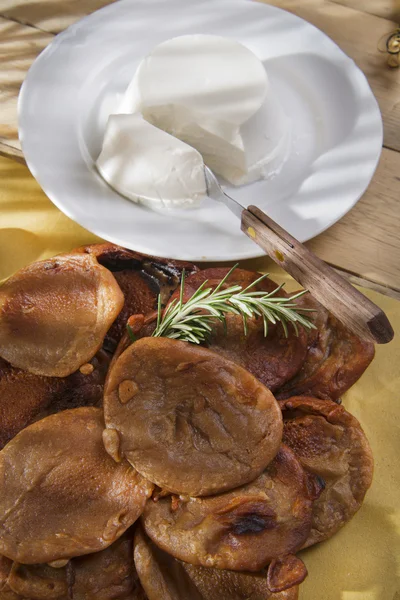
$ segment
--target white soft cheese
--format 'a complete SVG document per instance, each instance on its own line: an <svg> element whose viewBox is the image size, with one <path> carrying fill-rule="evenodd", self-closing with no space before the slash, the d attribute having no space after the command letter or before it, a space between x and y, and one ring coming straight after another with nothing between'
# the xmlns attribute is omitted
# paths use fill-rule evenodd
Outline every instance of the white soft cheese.
<svg viewBox="0 0 400 600"><path fill-rule="evenodd" d="M199 204L206 194L206 185L203 159L197 150L149 123L139 114L121 114L109 116L101 153L96 164L100 173L110 186L129 199L155 208L159 206L168 207L187 207Z"/></svg>
<svg viewBox="0 0 400 600"><path fill-rule="evenodd" d="M121 104L120 112L136 112L145 107L154 107L172 104L181 105L218 121L220 120L239 125L248 120L261 107L266 95L267 75L260 60L248 49L234 40L217 36L196 34L182 36L168 40L158 45L140 64Z"/></svg>
<svg viewBox="0 0 400 600"><path fill-rule="evenodd" d="M238 185L270 176L279 170L286 156L289 140L289 130L288 121L273 96L263 64L250 50L234 40L215 36L198 34L179 37L161 43L140 64L133 79L126 92L118 111L122 113L140 112L152 124L188 143L200 152L208 166L227 180Z"/></svg>

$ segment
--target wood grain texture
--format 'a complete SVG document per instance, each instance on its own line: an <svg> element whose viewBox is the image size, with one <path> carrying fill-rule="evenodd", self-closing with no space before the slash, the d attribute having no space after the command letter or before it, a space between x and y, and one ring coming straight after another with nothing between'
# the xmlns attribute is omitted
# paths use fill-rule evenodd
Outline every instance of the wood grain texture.
<svg viewBox="0 0 400 600"><path fill-rule="evenodd" d="M374 15L395 21L400 21L400 0L329 0L332 2Z"/></svg>
<svg viewBox="0 0 400 600"><path fill-rule="evenodd" d="M389 343L393 338L394 332L386 316L379 307L351 285L349 281L341 277L338 272L333 269L305 246L299 242L256 206L250 206L242 212L241 226L242 231L265 251L272 259L295 279L303 288L308 289L313 296L351 330L359 336L376 343Z"/></svg>
<svg viewBox="0 0 400 600"><path fill-rule="evenodd" d="M35 58L47 45L51 40L53 36L31 27L23 26L15 22L0 18L0 144L2 144L2 153L15 158L16 150L20 152L20 146L18 138L17 119L17 102L19 91L27 71ZM12 149L7 153L8 147Z"/></svg>
<svg viewBox="0 0 400 600"><path fill-rule="evenodd" d="M376 173L367 191L353 209L338 222L320 235L307 242L307 246L322 259L334 266L379 286L391 288L395 292L400 293L400 153L383 148L381 159ZM268 269L261 257L257 263L257 269L262 270ZM245 269L247 264L245 260L243 264Z"/></svg>
<svg viewBox="0 0 400 600"><path fill-rule="evenodd" d="M22 150L16 147L8 145L8 144L1 141L0 142L0 156L11 158L18 162L22 164L26 164L23 154Z"/></svg>
<svg viewBox="0 0 400 600"><path fill-rule="evenodd" d="M265 2L289 11L303 18L316 26L329 36L352 58L365 74L378 101L382 113L384 125L384 146L400 151L400 69L392 69L386 65L386 54L378 52L378 43L383 36L387 35L396 28L396 23L328 0L276 0L262 0ZM378 5L380 0L375 0Z"/></svg>
<svg viewBox="0 0 400 600"><path fill-rule="evenodd" d="M29 25L50 33L56 34L66 29L67 27L81 18L111 3L114 0L1 0L0 5L0 15L6 18L13 20L22 24Z"/></svg>
<svg viewBox="0 0 400 600"><path fill-rule="evenodd" d="M361 287L378 292L379 293L400 301L400 292L394 290L388 287L383 286L362 278L347 272L341 269L335 269L340 275L350 281L353 285Z"/></svg>
<svg viewBox="0 0 400 600"><path fill-rule="evenodd" d="M394 29L395 22L328 0L266 0L271 4L288 10L304 18L324 31L337 42L346 53L353 58L366 75L380 105L384 122L384 142L387 147L400 150L400 69L390 69L386 63L386 55L379 52L377 48L380 39ZM106 0L73 0L69 2L61 2L57 0L1 0L0 14L51 32L58 32L81 17L110 2ZM9 27L15 30L14 54L18 49L19 57L19 77L9 73L9 63L0 61L0 89L2 88L4 79L10 76L14 78L12 90L15 100L23 75L43 46L52 39L36 31L36 37L27 33L31 28L9 21ZM16 136L16 119L15 104L11 97L1 119L1 127L7 127L9 139ZM0 52L7 53L10 42L9 32L5 31L7 21L3 18L0 23ZM373 0L376 5L381 3L377 0Z"/></svg>
<svg viewBox="0 0 400 600"><path fill-rule="evenodd" d="M308 246L325 261L378 284L388 286L400 292L400 153L384 148L377 171L367 191L354 208L332 227L309 242Z"/></svg>
<svg viewBox="0 0 400 600"><path fill-rule="evenodd" d="M309 242L309 246L323 259L334 265L369 281L374 285L388 286L400 293L400 211L399 207L400 187L400 154L384 149L381 162L368 191L352 211L326 232ZM386 65L386 56L377 52L377 44L382 35L389 33L395 26L396 13L400 0L267 0L272 4L291 11L311 22L331 36L357 63L366 74L379 102L383 115L385 131L385 144L400 151L400 70L391 70ZM11 20L0 18L0 153L22 162L23 158L17 135L17 96L26 72L36 56L52 40L52 34L62 30L74 21L113 0L72 0L65 2L58 0L0 0L0 14L9 16Z"/></svg>

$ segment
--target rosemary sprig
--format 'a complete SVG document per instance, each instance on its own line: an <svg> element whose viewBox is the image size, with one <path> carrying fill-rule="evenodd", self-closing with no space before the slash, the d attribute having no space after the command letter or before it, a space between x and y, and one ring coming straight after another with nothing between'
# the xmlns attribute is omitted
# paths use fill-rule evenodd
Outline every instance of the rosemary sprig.
<svg viewBox="0 0 400 600"><path fill-rule="evenodd" d="M297 336L299 324L307 329L315 329L315 325L305 316L301 314L313 310L300 307L293 301L307 293L306 289L288 298L279 297L279 291L283 288L283 284L269 293L251 290L269 274L263 275L244 289L239 285L233 285L226 289L220 289L237 266L236 264L214 289L205 287L209 281L204 281L187 302L183 302L185 275L183 270L179 301L175 299L169 304L163 314L160 295L158 299L158 307L157 324L152 336L157 337L166 337L199 344L207 340L212 331L212 320L220 320L226 327L226 314L233 314L239 315L243 318L244 334L248 334L248 318L259 317L263 318L264 336L267 336L269 323L281 323L287 338L288 334L288 324L292 324Z"/></svg>
<svg viewBox="0 0 400 600"><path fill-rule="evenodd" d="M133 332L133 331L130 325L128 324L127 323L126 327L128 335L132 343L138 340L137 339L137 338Z"/></svg>

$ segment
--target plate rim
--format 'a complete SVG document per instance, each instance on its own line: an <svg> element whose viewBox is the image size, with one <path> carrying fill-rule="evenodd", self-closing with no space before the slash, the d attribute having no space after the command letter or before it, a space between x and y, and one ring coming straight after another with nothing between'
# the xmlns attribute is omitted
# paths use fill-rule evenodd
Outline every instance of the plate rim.
<svg viewBox="0 0 400 600"><path fill-rule="evenodd" d="M19 93L17 102L18 122L18 134L23 154L29 170L51 202L66 216L88 231L105 240L115 244L122 245L118 237L105 231L103 227L88 225L89 218L77 218L70 206L57 198L57 193L48 187L36 170L33 161L25 152L24 129L21 124L21 116L28 102L24 99L28 95L31 79L42 60L69 36L89 22L108 12L119 12L124 5L132 5L135 0L120 0L100 8L92 13L83 17L56 36L40 53L28 69ZM378 118L375 125L379 125L379 143L373 157L371 152L370 162L371 166L369 178L352 200L347 203L345 210L341 211L340 216L334 216L330 219L312 235L298 240L305 242L321 234L338 222L354 207L369 187L378 166L382 152L383 138L383 122L378 102L364 73L351 58L342 50L338 44L323 31L301 17L284 9L255 0L218 0L222 4L226 4L227 8L234 6L239 6L249 2L262 6L272 12L285 13L305 23L318 32L334 46L341 58L341 67L349 75L356 74L368 92L370 102L375 104L375 111ZM226 262L256 258L267 255L264 251L254 243L254 248L249 247L248 251L242 251L238 254L230 253L229 257L214 255L210 256L198 255L194 256L168 250L164 255L157 251L157 255L177 260L189 260L195 262ZM155 255L154 250L142 243L135 243L130 246L124 245L133 250L150 255Z"/></svg>

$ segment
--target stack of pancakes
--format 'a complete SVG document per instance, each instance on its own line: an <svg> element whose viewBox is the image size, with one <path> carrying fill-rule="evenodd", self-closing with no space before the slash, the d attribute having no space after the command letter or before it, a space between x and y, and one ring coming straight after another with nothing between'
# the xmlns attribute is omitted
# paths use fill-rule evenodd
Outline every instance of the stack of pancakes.
<svg viewBox="0 0 400 600"><path fill-rule="evenodd" d="M296 600L307 570L297 551L328 539L356 513L372 481L373 463L370 447L358 421L340 405L340 396L356 382L374 357L374 346L354 335L308 294L297 301L308 308L316 330L284 333L281 324L271 325L265 338L262 320L249 318L247 336L240 316L228 315L226 328L217 320L206 344L199 346L173 339L153 337L158 296L164 306L178 295L183 268L186 274L184 299L188 299L204 281L215 288L229 270L218 268L200 270L192 264L141 255L108 243L79 248L20 270L0 287L0 574L0 599L51 600L111 599L172 600ZM225 284L246 287L258 278L258 274L236 268ZM267 278L257 284L259 290L272 291L277 284ZM125 332L128 321L136 342Z"/></svg>

